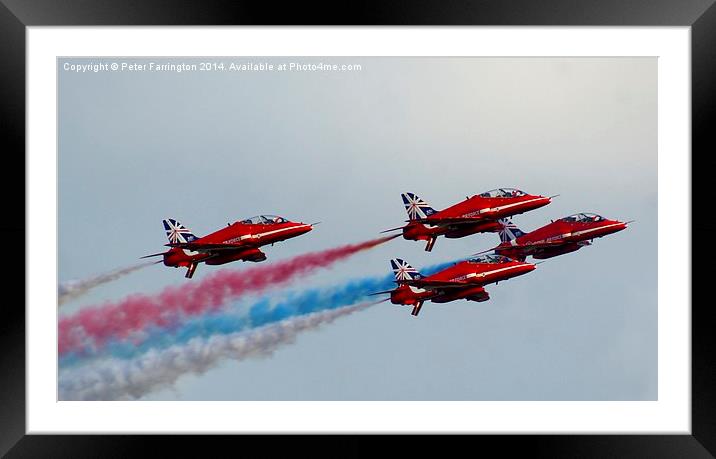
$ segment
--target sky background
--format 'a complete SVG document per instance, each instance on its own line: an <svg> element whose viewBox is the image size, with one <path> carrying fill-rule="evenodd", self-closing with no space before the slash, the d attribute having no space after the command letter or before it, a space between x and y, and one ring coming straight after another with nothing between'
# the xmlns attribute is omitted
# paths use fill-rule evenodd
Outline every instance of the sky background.
<svg viewBox="0 0 716 459"><path fill-rule="evenodd" d="M416 320L406 307L383 303L299 336L295 343L278 349L271 357L239 361L225 360L202 375L185 375L172 387L145 395L144 400L651 400L657 398L657 63L655 58L209 58L213 62L283 62L361 64L361 70L340 72L64 72L64 63L113 62L100 59L59 59L58 232L59 282L82 279L136 263L141 256L162 251L166 242L161 220L173 216L200 237L237 220L260 214L274 214L305 222L323 221L313 232L264 249L269 263L303 253L376 237L381 230L402 225L406 216L399 194L411 190L439 210L472 195L498 187L515 187L532 194L559 195L549 206L512 218L522 231L531 231L555 219L581 211L636 222L625 231L595 241L594 245L547 261L530 274L486 288L492 299L484 303L458 301L441 305L427 303ZM432 252L424 252L424 243L397 239L320 271L284 289L293 290L333 284L356 277L388 275L390 258L403 258L417 268L466 256L498 245L498 235L488 233L457 239L439 238ZM154 293L169 285L185 284L184 271L157 265L136 272L62 306L62 315L138 292ZM220 269L247 267L240 262L220 267L199 265L194 280ZM202 62L208 59L157 59L123 59L127 62Z"/></svg>

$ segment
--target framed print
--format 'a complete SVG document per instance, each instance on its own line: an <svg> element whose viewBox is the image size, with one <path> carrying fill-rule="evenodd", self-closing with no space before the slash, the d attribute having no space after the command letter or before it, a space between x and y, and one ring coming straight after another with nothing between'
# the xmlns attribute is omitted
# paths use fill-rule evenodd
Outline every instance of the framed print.
<svg viewBox="0 0 716 459"><path fill-rule="evenodd" d="M38 455L54 447L79 456L100 444L125 456L138 450L133 439L115 434L481 434L480 441L499 443L501 434L520 435L520 446L552 456L596 454L706 457L714 451L711 310L692 293L706 271L691 263L692 234L704 235L714 227L698 205L711 194L691 172L712 141L705 128L715 90L712 68L716 11L710 2L648 4L641 11L619 4L555 2L549 13L534 5L449 5L426 4L406 11L379 4L347 18L222 2L183 6L171 15L151 1L134 10L110 1L70 10L49 2L5 2L2 9L4 122L9 151L23 152L26 179L25 212L9 198L8 219L3 229L7 240L26 240L25 314L8 310L2 366L7 378L2 410L7 426L0 445L13 456ZM8 261L8 276L19 271Z"/></svg>

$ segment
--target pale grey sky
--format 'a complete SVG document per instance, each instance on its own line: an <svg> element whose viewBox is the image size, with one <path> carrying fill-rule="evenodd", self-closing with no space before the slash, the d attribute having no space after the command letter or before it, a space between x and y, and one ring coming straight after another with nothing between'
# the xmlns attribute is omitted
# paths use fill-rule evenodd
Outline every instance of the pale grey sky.
<svg viewBox="0 0 716 459"><path fill-rule="evenodd" d="M578 252L548 260L529 275L487 287L492 300L479 304L461 301L440 305L427 304L416 320L406 308L384 303L300 336L295 344L281 348L271 357L236 362L227 360L201 376L184 375L173 388L151 393L146 399L229 400L654 400L657 394L657 59L653 58L211 58L227 62L317 62L361 64L360 72L75 72L63 70L65 63L113 62L100 59L59 59L59 280L80 279L137 262L138 256L161 251L166 241L160 219L173 216L201 236L231 221L267 212L321 225L309 234L266 249L268 263L305 252L372 238L381 230L401 225L406 218L399 193L412 190L438 210L476 193L504 185L543 195L561 194L548 206L513 219L526 232L556 219L582 210L637 223ZM388 259L399 256L417 267L462 257L497 244L496 234L482 234L455 240L440 238L431 254L423 251L424 244L398 239L307 278L290 289L330 284L357 277L389 273ZM165 286L187 282L181 271L157 265L137 272L67 304L66 312L136 292L154 293ZM207 59L123 59L127 62L201 62ZM221 268L201 265L194 280Z"/></svg>

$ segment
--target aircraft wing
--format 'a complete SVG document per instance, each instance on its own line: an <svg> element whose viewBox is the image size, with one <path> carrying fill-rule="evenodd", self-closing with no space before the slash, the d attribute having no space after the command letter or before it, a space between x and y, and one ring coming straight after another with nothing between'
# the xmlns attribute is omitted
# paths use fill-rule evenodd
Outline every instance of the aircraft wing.
<svg viewBox="0 0 716 459"><path fill-rule="evenodd" d="M369 296L384 294L388 294L393 292L393 290L387 290L383 291L375 292L367 294Z"/></svg>
<svg viewBox="0 0 716 459"><path fill-rule="evenodd" d="M459 217L461 218L451 218L447 217L443 218L422 218L410 221L429 225L441 226L458 225L465 225L469 224L480 223L486 220L489 220L490 218L486 213L485 216L479 216L467 218Z"/></svg>
<svg viewBox="0 0 716 459"><path fill-rule="evenodd" d="M563 240L565 239L558 239L560 240L555 240L543 242L535 243L530 243L520 244L514 248L549 248L562 246L568 244L574 243L574 242ZM511 247L506 247L507 250Z"/></svg>
<svg viewBox="0 0 716 459"><path fill-rule="evenodd" d="M480 223L491 219L487 214L484 216L465 218L421 218L413 220L406 220L406 223L411 223L415 222L428 225L435 226L467 225L471 224ZM407 225L399 227L393 228L387 230L381 231L381 234L404 229Z"/></svg>
<svg viewBox="0 0 716 459"><path fill-rule="evenodd" d="M248 247L252 247L254 245L247 243L223 244L194 242L187 243L174 243L166 244L166 246L179 248L199 252L211 252L227 250L231 250L244 249Z"/></svg>
<svg viewBox="0 0 716 459"><path fill-rule="evenodd" d="M467 282L461 281L433 281L425 279L410 279L408 280L403 280L397 281L399 284L403 284L431 290L433 289L460 288L470 286L475 284Z"/></svg>

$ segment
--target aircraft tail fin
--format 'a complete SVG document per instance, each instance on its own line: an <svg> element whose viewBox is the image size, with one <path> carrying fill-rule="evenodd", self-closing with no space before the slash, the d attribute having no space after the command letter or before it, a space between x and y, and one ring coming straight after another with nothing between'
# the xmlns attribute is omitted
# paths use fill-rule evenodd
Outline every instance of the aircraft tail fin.
<svg viewBox="0 0 716 459"><path fill-rule="evenodd" d="M401 194L402 199L410 220L414 220L428 217L436 213L437 211L428 205L428 203L413 193L408 192Z"/></svg>
<svg viewBox="0 0 716 459"><path fill-rule="evenodd" d="M526 234L518 228L516 226L510 219L501 219L497 221L500 223L501 228L499 231L499 235L502 242L508 242L512 240L520 237Z"/></svg>
<svg viewBox="0 0 716 459"><path fill-rule="evenodd" d="M176 220L169 218L163 220L163 225L169 242L174 244L192 242L198 238L191 231Z"/></svg>
<svg viewBox="0 0 716 459"><path fill-rule="evenodd" d="M396 281L400 281L417 279L421 279L423 276L413 267L403 260L395 258L390 261L395 277Z"/></svg>

